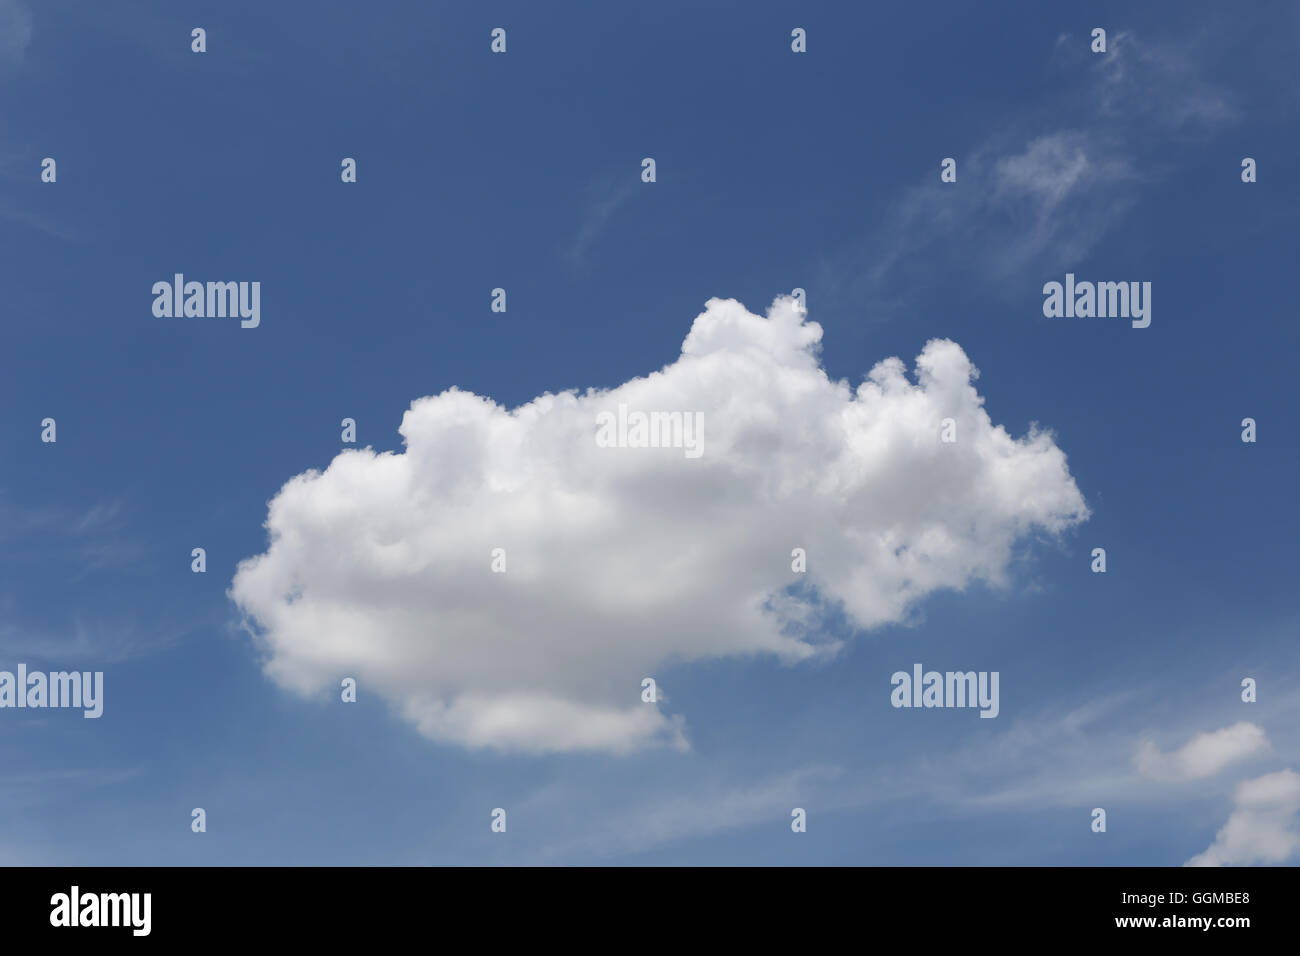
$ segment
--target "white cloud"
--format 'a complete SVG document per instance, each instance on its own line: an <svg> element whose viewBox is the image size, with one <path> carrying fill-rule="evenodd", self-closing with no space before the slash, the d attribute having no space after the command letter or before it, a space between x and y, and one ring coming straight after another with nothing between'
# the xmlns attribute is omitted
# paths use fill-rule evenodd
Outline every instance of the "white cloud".
<svg viewBox="0 0 1300 956"><path fill-rule="evenodd" d="M1214 775L1230 764L1267 751L1269 743L1263 730L1255 724L1243 721L1217 731L1198 734L1182 747L1170 753L1164 753L1150 740L1141 741L1134 758L1135 766L1143 776L1157 780L1194 780Z"/></svg>
<svg viewBox="0 0 1300 956"><path fill-rule="evenodd" d="M267 674L300 694L322 693L347 675L389 700L427 736L476 748L625 752L657 742L684 746L683 722L640 700L640 681L665 663L765 652L791 662L836 650L819 633L821 612L836 604L859 629L897 621L925 594L982 580L999 585L1017 541L1035 530L1057 533L1086 518L1087 508L1051 435L1035 430L1017 441L991 421L972 382L978 373L958 344L942 339L925 344L912 382L897 357L881 361L858 388L827 378L816 357L822 331L783 297L763 319L732 300L709 300L671 366L613 389L546 394L512 411L457 388L415 401L402 419L403 453L345 450L324 470L291 478L269 505L269 551L241 563L230 590L265 652ZM703 456L691 459L681 449L601 448L595 443L596 415L624 403L632 409L703 413ZM791 574L791 549L807 549L808 574ZM957 443L940 443L941 420L956 420ZM507 573L490 572L490 552L506 549Z"/></svg>
<svg viewBox="0 0 1300 956"><path fill-rule="evenodd" d="M1282 863L1300 851L1300 833L1296 829L1297 815L1300 811L1300 775L1288 769L1242 782L1235 791L1235 808L1224 827L1217 834L1215 840L1204 852L1187 861L1186 866L1213 866Z"/></svg>
<svg viewBox="0 0 1300 956"><path fill-rule="evenodd" d="M989 132L975 143L953 143L950 156L957 160L957 183L942 183L938 155L860 239L823 263L820 282L832 299L863 306L870 316L915 309L914 301L933 287L936 273L959 285L974 281L981 288L1016 290L1039 287L1044 278L1077 266L1126 220L1144 182L1167 175L1171 155L1236 120L1238 113L1227 94L1200 74L1205 71L1204 47L1188 39L1139 40L1130 31L1113 34L1105 57L1091 54L1089 36L1058 37L1052 57L1063 82L1045 85L1054 91L1015 114L988 117Z"/></svg>
<svg viewBox="0 0 1300 956"><path fill-rule="evenodd" d="M1234 120L1239 116L1232 96L1205 78L1208 56L1223 40L1218 31L1212 29L1208 38L1186 38L1181 41L1142 42L1130 31L1115 33L1110 40L1106 56L1088 56L1100 80L1097 102L1101 116L1143 123L1161 130L1209 129Z"/></svg>

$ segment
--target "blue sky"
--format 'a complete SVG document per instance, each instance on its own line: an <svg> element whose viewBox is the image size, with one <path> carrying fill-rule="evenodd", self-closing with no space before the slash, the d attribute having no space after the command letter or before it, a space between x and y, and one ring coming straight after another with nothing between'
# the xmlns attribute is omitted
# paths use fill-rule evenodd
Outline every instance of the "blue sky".
<svg viewBox="0 0 1300 956"><path fill-rule="evenodd" d="M1290 4L1006 4L880 9L844 4L663 3L614 9L527 5L0 2L0 268L7 293L0 372L0 669L103 670L105 714L0 709L0 862L26 864L1179 864L1207 851L1228 863L1295 862L1300 700L1295 563L1297 229L1297 10ZM457 387L512 409L548 392L614 388L677 363L663 386L774 410L772 461L811 481L830 464L782 451L817 423L724 364L678 362L693 321L705 340L726 323L711 298L742 302L739 337L765 335L769 305L798 286L822 332L816 362L851 390L890 356L911 367L931 339L950 339L980 372L973 384L992 423L1022 441L1036 423L1066 458L1040 510L1034 474L1009 475L997 516L932 499L899 505L962 536L986 574L955 570L870 624L853 568L809 567L827 611L803 637L824 651L801 660L717 637L743 582L725 560L690 599L665 584L648 612L633 580L599 596L627 613L596 648L570 639L591 617L591 578L525 564L474 586L508 588L448 610L431 566L427 594L402 573L329 606L321 636L294 625L268 637L265 615L286 595L231 596L238 563L268 552L268 503L292 477L332 466L345 416L358 422L357 487L320 514L286 513L286 528L338 529L328 546L281 552L274 571L325 589L322 553L360 562L369 521L419 552L423 535L477 552L476 521L509 530L514 511L490 508L451 520L438 482L497 439L467 411L462 435L428 406L425 457L411 467L433 502L409 509L378 472L413 401ZM605 659L651 660L684 736L676 746L631 737L612 747L499 745L479 717L421 729L403 673L450 696L504 693L492 669L367 656L363 633L387 606L426 617L427 639L455 659L482 653L574 706L603 705L618 680L638 708L641 672L611 670ZM659 526L685 560L792 510L831 546L837 527L879 532L879 511L814 493L769 513L767 498L657 499L647 478L643 495L592 498L611 531L592 561L619 565ZM891 707L890 675L920 662L933 669L1000 672L1001 713ZM150 287L180 271L190 279L261 282L261 323L154 317ZM1085 280L1152 282L1152 321L1044 317L1042 285L1070 272ZM512 503L571 490L574 467L523 444ZM355 705L308 662L335 637L363 674ZM924 484L916 459L868 458L904 488ZM716 474L769 460L719 443ZM1230 818L1272 851L1215 837ZM542 556L574 527L558 520L535 537ZM773 553L773 595L789 584L784 551ZM790 808L807 809L807 833L791 833ZM207 53L190 52L191 28L207 29ZM357 183L340 182L341 158L357 159ZM207 549L207 573L190 572L191 548ZM957 182L939 182L942 158L957 158ZM507 53L489 51L492 28L507 29ZM1092 28L1107 29L1107 53L1089 51ZM207 833L190 832L191 808L207 810ZM494 807L510 814L505 835L489 831ZM519 578L562 597L508 591ZM1241 678L1258 680L1258 702L1241 701ZM1094 547L1107 549L1107 573L1090 572ZM1242 158L1257 160L1258 182L1241 182ZM1107 809L1107 832L1091 832L1092 808ZM57 160L57 182L41 182L42 158ZM807 30L807 53L791 52L793 28ZM489 309L495 287L508 290L507 312ZM57 420L57 443L40 441L44 418ZM1257 442L1240 441L1244 417L1257 420ZM642 158L656 159L656 182L641 182ZM521 616L537 633L498 633ZM1068 517L1071 487L1087 512Z"/></svg>

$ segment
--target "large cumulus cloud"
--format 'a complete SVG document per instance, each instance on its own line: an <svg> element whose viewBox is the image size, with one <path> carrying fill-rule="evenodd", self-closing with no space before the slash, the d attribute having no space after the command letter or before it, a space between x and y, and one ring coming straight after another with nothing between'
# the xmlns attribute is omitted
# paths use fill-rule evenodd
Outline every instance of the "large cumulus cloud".
<svg viewBox="0 0 1300 956"><path fill-rule="evenodd" d="M626 752L652 744L684 745L684 719L640 700L640 681L665 663L761 652L793 661L835 651L817 624L830 606L864 629L901 619L916 600L937 589L1001 581L1016 541L1037 529L1055 534L1086 517L1086 506L1051 435L1036 430L1017 440L992 423L972 382L978 373L957 343L930 340L916 361L914 381L899 358L882 360L859 386L829 379L818 362L822 329L783 297L762 318L732 300L709 300L671 366L613 389L545 394L513 411L457 388L414 401L401 422L404 452L343 451L323 470L291 478L268 506L269 550L240 564L230 591L266 654L265 670L277 683L303 694L322 693L347 675L390 700L424 735L460 745L527 751L582 750ZM679 448L608 448L596 444L597 416L622 404L632 411L699 412L703 417L703 454L692 459ZM807 575L791 573L791 550L807 551ZM492 573L490 553L505 549L507 573ZM956 421L956 443L939 440L945 417Z"/></svg>

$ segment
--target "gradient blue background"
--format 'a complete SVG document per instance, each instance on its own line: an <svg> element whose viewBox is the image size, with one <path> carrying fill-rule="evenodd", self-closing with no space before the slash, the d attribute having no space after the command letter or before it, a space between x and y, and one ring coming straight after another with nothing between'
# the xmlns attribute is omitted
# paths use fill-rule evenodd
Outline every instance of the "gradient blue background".
<svg viewBox="0 0 1300 956"><path fill-rule="evenodd" d="M1082 783L1069 798L981 803L1033 768L1003 757L1016 736L1090 702L1135 695L1108 716L1116 728L1210 730L1241 718L1262 724L1276 751L1253 774L1295 765L1297 311L1297 16L1294 4L1121 3L892 5L806 3L494 4L243 2L93 3L30 1L32 42L0 72L0 665L105 670L105 714L0 711L0 862L48 864L588 863L1176 864L1205 848L1230 812L1233 774L1136 799ZM735 297L757 312L794 287L805 287L829 374L856 381L887 355L911 361L930 337L953 337L975 361L991 418L1019 436L1035 421L1053 429L1094 516L1074 534L1030 548L1007 590L938 594L910 625L859 636L829 665L789 667L761 658L670 669L673 708L689 716L692 752L538 758L471 752L426 741L371 696L350 707L297 699L267 680L224 592L238 560L264 551L266 503L286 480L339 452L339 419L356 418L361 443L396 450L401 414L413 399L459 385L513 407L548 389L614 385L670 363L706 298ZM887 296L866 278L910 189L979 190L977 176L940 187L939 159L964 158L1004 130L1014 152L1040 129L1089 131L1087 31L1098 25L1159 45L1200 37L1196 73L1232 99L1232 119L1174 132L1123 120L1096 135L1117 138L1140 170L1083 256L1045 247L1029 269L989 275L990 238L978 220L908 257ZM917 662L1002 673L1002 717L982 722L971 711L899 712L888 706L889 674ZM1064 275L1154 282L1153 324L1043 318L1041 285ZM262 324L153 318L150 286L172 276L262 281ZM727 800L809 766L807 834L791 835L787 810L757 821ZM965 747L978 769L904 795L918 762ZM1236 695L1241 675L1261 680L1261 701L1248 711ZM488 812L510 808L508 836L490 834ZM1090 549L1108 549L1108 574L1088 573ZM341 157L358 159L359 183L339 183ZM1105 836L1088 831L1092 806L1111 813ZM509 30L509 53L488 52L494 26ZM208 29L208 53L189 52L191 27ZM1259 183L1240 182L1241 157L1258 159ZM58 184L38 181L43 156L57 158ZM39 442L43 417L58 419L58 444ZM808 54L790 53L792 27L808 30ZM658 183L640 183L641 157L657 159ZM208 574L189 572L194 546L207 548ZM495 286L509 290L508 313L488 310ZM208 833L189 832L194 806L208 810ZM1258 420L1257 444L1238 440L1244 416ZM1099 756L1124 771L1130 750Z"/></svg>

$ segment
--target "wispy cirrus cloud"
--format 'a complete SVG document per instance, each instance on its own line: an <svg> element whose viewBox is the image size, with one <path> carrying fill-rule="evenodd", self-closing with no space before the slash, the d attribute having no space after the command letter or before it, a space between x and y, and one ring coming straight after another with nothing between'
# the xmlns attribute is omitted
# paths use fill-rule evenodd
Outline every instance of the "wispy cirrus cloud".
<svg viewBox="0 0 1300 956"><path fill-rule="evenodd" d="M824 814L845 799L831 788L844 771L836 766L813 765L800 767L743 783L712 778L685 792L680 789L655 789L600 816L587 818L587 825L541 848L536 857L541 864L575 859L601 860L648 851L692 839L700 839L755 827L789 828L792 808L809 804ZM525 814L554 818L572 810L577 795L569 785L558 785L538 793L523 806Z"/></svg>
<svg viewBox="0 0 1300 956"><path fill-rule="evenodd" d="M936 272L993 289L1030 269L1056 270L1084 257L1127 219L1141 191L1167 162L1160 153L1174 144L1201 138L1235 120L1240 113L1231 96L1204 76L1203 60L1193 54L1200 41L1140 38L1128 30L1112 34L1106 55L1089 54L1087 36L1062 36L1055 45L1053 68L1077 79L1029 110L994 118L983 141L952 149L958 171L956 183L940 182L938 155L931 170L904 191L870 232L823 262L819 279L833 299L884 317L907 308L932 284Z"/></svg>
<svg viewBox="0 0 1300 956"><path fill-rule="evenodd" d="M590 250L605 230L617 211L627 204L636 193L639 182L623 176L618 179L608 178L591 185L582 201L582 219L577 233L572 242L565 251L565 255L573 265L581 266L586 263Z"/></svg>
<svg viewBox="0 0 1300 956"><path fill-rule="evenodd" d="M556 821L554 837L537 850L537 862L611 860L736 831L789 827L791 807L805 807L814 819L841 810L889 812L891 807L907 806L909 815L944 820L1060 812L1076 812L1083 821L1089 809L1100 804L1127 817L1136 814L1173 814L1173 820L1189 820L1236 792L1221 770L1264 753L1263 730L1197 733L1190 729L1205 719L1218 720L1242 706L1229 695L1211 713L1179 716L1188 700L1204 700L1206 687L1192 684L1178 689L1178 682L1141 684L1110 695L1090 693L1087 689L994 727L975 726L967 739L946 749L920 747L889 763L889 774L861 764L802 764L751 776L709 767L684 793L680 778L665 786L650 780L621 792L602 791L598 809L583 788L558 780L519 805L525 815ZM1134 722L1165 725L1165 733L1189 742L1168 755L1184 772L1153 779L1137 768L1131 754L1148 737L1132 730ZM1269 716L1283 742L1296 738L1291 729L1300 726L1300 693L1277 698ZM1242 801L1252 829L1285 821L1285 810L1261 800ZM1294 760L1300 751L1286 743L1274 755L1282 761ZM1223 851L1223 858L1241 859L1237 848Z"/></svg>
<svg viewBox="0 0 1300 956"><path fill-rule="evenodd" d="M148 654L175 643L198 625L184 608L163 609L170 600L142 608L113 600L115 588L100 589L102 584L156 572L150 552L134 533L126 500L112 497L80 508L16 504L0 490L0 649L10 662L20 660L56 662L109 663ZM57 603L6 587L5 582L24 579L59 583L68 590Z"/></svg>
<svg viewBox="0 0 1300 956"><path fill-rule="evenodd" d="M0 68L16 68L22 64L33 36L33 20L30 12L22 0L0 0Z"/></svg>
<svg viewBox="0 0 1300 956"><path fill-rule="evenodd" d="M817 353L823 330L788 298L779 298L762 318L733 300L711 299L691 327L675 363L612 389L544 394L513 411L457 388L414 401L402 421L403 454L345 451L325 469L290 478L269 506L267 552L241 562L229 591L266 655L267 675L299 694L318 694L346 673L373 687L429 738L468 746L532 752L588 750L621 753L656 744L685 745L681 720L627 692L662 663L768 653L790 662L831 655L837 647L817 622L833 606L862 631L901 620L916 603L939 589L1004 582L1017 543L1037 533L1060 534L1086 519L1089 511L1051 434L1036 428L1017 439L991 420L973 384L979 372L956 342L932 339L917 358L914 383L898 357L885 358L856 386L828 378ZM602 449L595 440L598 417L618 407L689 410L704 420L702 455L694 460L677 449ZM801 581L789 572L795 545L818 557ZM510 556L506 574L490 574L487 555L498 546ZM938 430L949 416L963 439L945 445Z"/></svg>
<svg viewBox="0 0 1300 956"><path fill-rule="evenodd" d="M1153 741L1142 740L1134 757L1135 766L1143 776L1157 780L1196 780L1215 774L1231 764L1268 751L1270 746L1264 731L1255 724L1243 721L1217 731L1198 734L1177 750L1163 753Z"/></svg>

